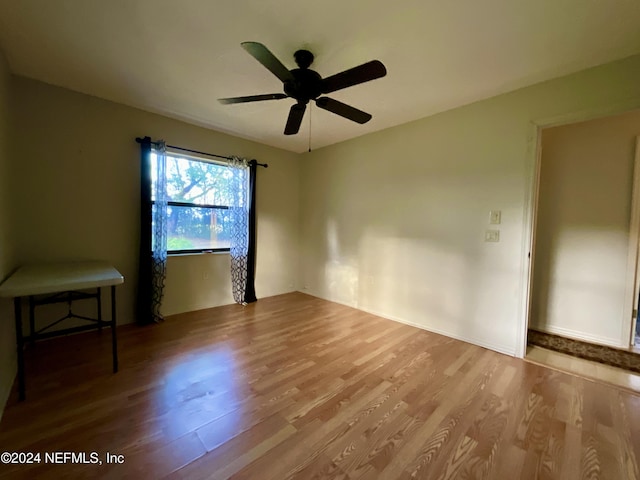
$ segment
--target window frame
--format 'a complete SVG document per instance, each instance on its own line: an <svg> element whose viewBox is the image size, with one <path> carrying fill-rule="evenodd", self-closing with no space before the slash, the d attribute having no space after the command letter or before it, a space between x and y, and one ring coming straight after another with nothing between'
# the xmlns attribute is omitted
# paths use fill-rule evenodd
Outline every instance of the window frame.
<svg viewBox="0 0 640 480"><path fill-rule="evenodd" d="M167 246L167 256L174 256L213 253L230 253L230 247L222 248L181 249L177 250L170 250ZM165 153L168 162L168 157L175 158L181 158L190 161L216 165L221 167L230 168L227 163L198 157L191 154L186 155L180 152L176 152L168 149ZM167 201L167 207L176 206L176 207L199 208L215 210L227 210L231 207L225 205L201 204L187 202ZM156 202L152 195L151 205L154 206ZM151 187L153 193L153 181Z"/></svg>

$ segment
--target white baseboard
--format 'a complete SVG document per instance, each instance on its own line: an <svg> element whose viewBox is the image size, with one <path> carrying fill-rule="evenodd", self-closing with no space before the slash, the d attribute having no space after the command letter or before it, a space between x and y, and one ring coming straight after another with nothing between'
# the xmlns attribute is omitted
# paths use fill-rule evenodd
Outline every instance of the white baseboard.
<svg viewBox="0 0 640 480"><path fill-rule="evenodd" d="M377 316L408 325L427 331L445 336L468 343L486 348L493 351L511 356L515 356L515 350L514 348L488 342L483 339L460 335L454 332L423 325L398 317L366 308L358 308L358 309Z"/></svg>
<svg viewBox="0 0 640 480"><path fill-rule="evenodd" d="M617 348L626 348L629 346L621 345L619 339L614 339L590 334L561 327L551 325L547 325L542 328L533 325L529 328L542 332L561 336L576 340Z"/></svg>
<svg viewBox="0 0 640 480"><path fill-rule="evenodd" d="M324 297L305 289L302 293L308 294L316 297L363 311L383 318L414 327L433 333L439 334L451 338L475 345L510 356L516 356L516 352L514 347L491 343L483 339L460 335L457 333L427 326L399 317L382 312L357 306L349 303Z"/></svg>

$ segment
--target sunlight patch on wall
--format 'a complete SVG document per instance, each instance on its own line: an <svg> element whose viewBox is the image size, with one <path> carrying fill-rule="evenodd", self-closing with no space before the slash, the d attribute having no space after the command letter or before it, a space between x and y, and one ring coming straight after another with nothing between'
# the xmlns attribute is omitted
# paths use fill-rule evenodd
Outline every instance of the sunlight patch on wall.
<svg viewBox="0 0 640 480"><path fill-rule="evenodd" d="M358 303L361 307L382 312L396 312L396 315L421 323L428 323L438 319L461 318L464 314L463 305L460 301L466 280L470 276L468 261L465 256L442 243L429 239L395 237L372 228L365 232L359 246L358 262L364 280L358 293ZM434 277L440 279L437 283L426 280Z"/></svg>
<svg viewBox="0 0 640 480"><path fill-rule="evenodd" d="M324 285L327 293L330 299L356 307L353 300L357 297L360 282L360 278L358 265L354 265L352 260L342 254L342 251L337 223L334 219L329 219L327 223L327 261L324 267Z"/></svg>

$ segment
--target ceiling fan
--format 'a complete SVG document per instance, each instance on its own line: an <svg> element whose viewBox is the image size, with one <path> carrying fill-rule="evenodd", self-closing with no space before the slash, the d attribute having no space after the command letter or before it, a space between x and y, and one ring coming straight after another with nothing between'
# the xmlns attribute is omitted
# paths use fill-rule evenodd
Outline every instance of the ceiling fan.
<svg viewBox="0 0 640 480"><path fill-rule="evenodd" d="M318 107L326 110L360 124L364 124L372 118L370 114L328 97L320 95L329 93L376 79L386 75L386 68L380 61L374 60L344 71L323 79L317 72L309 69L314 59L313 54L307 50L299 50L294 53L294 59L299 68L288 70L263 44L256 42L242 42L242 46L245 50L283 82L284 86L284 93L278 93L228 98L218 99L221 104L232 104L289 98L294 98L297 102L291 107L284 132L285 136L298 133L308 102L313 99Z"/></svg>

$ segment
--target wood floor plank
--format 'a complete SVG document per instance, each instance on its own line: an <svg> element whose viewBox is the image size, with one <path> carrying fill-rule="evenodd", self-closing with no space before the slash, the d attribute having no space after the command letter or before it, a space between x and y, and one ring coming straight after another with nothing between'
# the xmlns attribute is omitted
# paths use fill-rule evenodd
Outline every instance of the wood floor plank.
<svg viewBox="0 0 640 480"><path fill-rule="evenodd" d="M638 467L638 459L633 447L635 442L631 435L631 428L628 427L632 421L628 413L626 405L622 397L619 393L611 398L611 407L613 415L613 430L618 433L617 443L622 465L621 469L625 478L631 478L636 479L640 478L640 471Z"/></svg>
<svg viewBox="0 0 640 480"><path fill-rule="evenodd" d="M247 306L231 305L169 317L163 324L147 327L119 326L120 373L109 372L110 336L93 332L39 343L26 350L27 400L19 403L14 389L0 425L0 452L94 452L124 455L125 464L94 465L68 462L63 464L0 465L0 479L62 478L275 479L539 479L640 479L640 395L565 374L300 293L266 298Z"/></svg>
<svg viewBox="0 0 640 480"><path fill-rule="evenodd" d="M316 456L324 452L329 445L350 433L353 429L354 425L365 418L371 410L371 404L378 404L385 396L385 392L391 385L385 381L380 381L376 386L363 392L358 396L343 404L339 415L334 415L328 419L317 423L305 425L306 432L301 440L303 448L292 448L292 444L300 446L300 439L282 445L281 451L277 455L278 461L275 465L271 459L265 457L255 462L248 468L239 473L238 478L251 478L278 479L295 474L303 469L314 460Z"/></svg>

